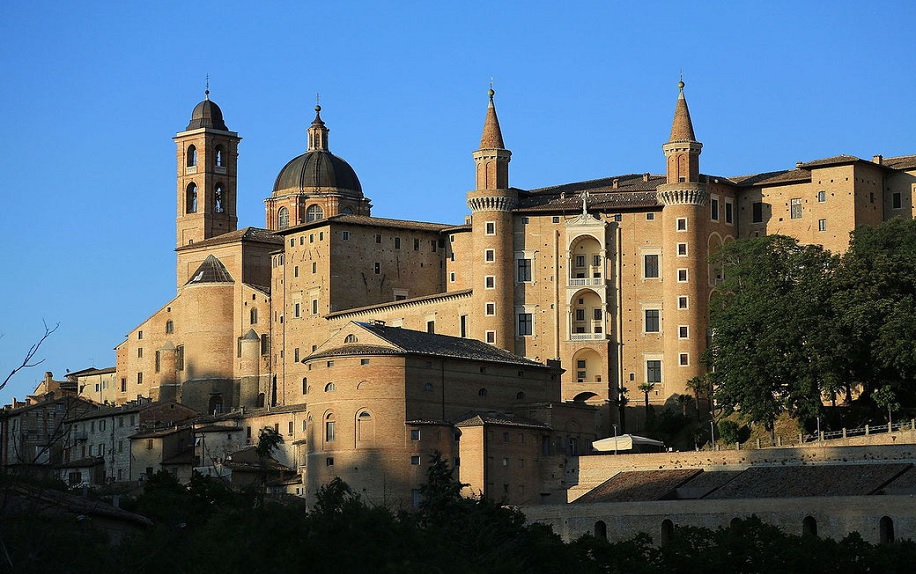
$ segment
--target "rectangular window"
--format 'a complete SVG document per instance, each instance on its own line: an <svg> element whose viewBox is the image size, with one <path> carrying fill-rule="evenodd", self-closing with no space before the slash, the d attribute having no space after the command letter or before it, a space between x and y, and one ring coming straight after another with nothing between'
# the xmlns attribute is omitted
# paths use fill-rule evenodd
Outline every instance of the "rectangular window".
<svg viewBox="0 0 916 574"><path fill-rule="evenodd" d="M313 316L318 314L318 300L314 298L311 302L311 308Z"/></svg>
<svg viewBox="0 0 916 574"><path fill-rule="evenodd" d="M553 224L557 224L560 223L560 217L558 216L553 216L552 218L552 222Z"/></svg>
<svg viewBox="0 0 916 574"><path fill-rule="evenodd" d="M575 320L578 321L584 321L585 319L585 309L576 309L575 312Z"/></svg>
<svg viewBox="0 0 916 574"><path fill-rule="evenodd" d="M382 237L380 234L376 234L375 237L375 241L378 245L379 244L382 242Z"/></svg>
<svg viewBox="0 0 916 574"><path fill-rule="evenodd" d="M294 348L294 360L295 362L299 362L300 360L300 349L298 348Z"/></svg>
<svg viewBox="0 0 916 574"><path fill-rule="evenodd" d="M682 268L677 270L677 281L683 283L684 283L688 281L688 269Z"/></svg>
<svg viewBox="0 0 916 574"><path fill-rule="evenodd" d="M331 467L334 466L334 458L332 457L327 457L326 460L326 465L327 467Z"/></svg>
<svg viewBox="0 0 916 574"><path fill-rule="evenodd" d="M644 278L650 279L651 278L659 278L659 254L648 254L644 256Z"/></svg>
<svg viewBox="0 0 916 574"><path fill-rule="evenodd" d="M763 202L754 202L752 205L752 223L763 223Z"/></svg>
<svg viewBox="0 0 916 574"><path fill-rule="evenodd" d="M434 334L435 332L435 322L433 321L427 321L426 332L429 333Z"/></svg>
<svg viewBox="0 0 916 574"><path fill-rule="evenodd" d="M644 329L646 333L656 333L660 332L660 310L656 309L646 309L644 313L645 317L645 322Z"/></svg>
<svg viewBox="0 0 916 574"><path fill-rule="evenodd" d="M678 328L678 335L679 339L688 339L689 337L689 326L685 325L680 325Z"/></svg>
<svg viewBox="0 0 916 574"><path fill-rule="evenodd" d="M687 353L680 353L679 356L679 365L682 366L688 366L689 364L689 354Z"/></svg>
<svg viewBox="0 0 916 574"><path fill-rule="evenodd" d="M456 273L454 272L450 272L449 275L449 280L452 284L453 283L456 281Z"/></svg>
<svg viewBox="0 0 916 574"><path fill-rule="evenodd" d="M681 309L687 309L688 307L688 297L686 296L679 296L678 299L678 308Z"/></svg>
<svg viewBox="0 0 916 574"><path fill-rule="evenodd" d="M294 317L298 318L299 316L300 318L301 307L300 303L295 303L294 306Z"/></svg>
<svg viewBox="0 0 916 574"><path fill-rule="evenodd" d="M144 373L141 372L137 373L137 384L143 384L143 374Z"/></svg>
<svg viewBox="0 0 916 574"><path fill-rule="evenodd" d="M533 331L533 317L531 313L518 313L518 336L531 336Z"/></svg>
<svg viewBox="0 0 916 574"><path fill-rule="evenodd" d="M160 351L156 351L155 353L154 368L155 372L160 372L161 356Z"/></svg>
<svg viewBox="0 0 916 574"><path fill-rule="evenodd" d="M819 219L818 222L818 231L822 232L826 231L827 227L827 220L825 219Z"/></svg>
<svg viewBox="0 0 916 574"><path fill-rule="evenodd" d="M495 251L492 249L489 249L485 250L485 261L488 262L493 262L495 259Z"/></svg>
<svg viewBox="0 0 916 574"><path fill-rule="evenodd" d="M463 338L467 336L467 316L462 314L459 318L459 336Z"/></svg>
<svg viewBox="0 0 916 574"><path fill-rule="evenodd" d="M790 219L800 219L802 216L802 202L801 198L791 198L790 201Z"/></svg>
<svg viewBox="0 0 916 574"><path fill-rule="evenodd" d="M603 316L603 310L600 308L597 308L593 309L593 320L599 321L602 320Z"/></svg>
<svg viewBox="0 0 916 574"><path fill-rule="evenodd" d="M176 369L180 371L184 370L185 355L184 350L184 346L180 345L176 347Z"/></svg>
<svg viewBox="0 0 916 574"><path fill-rule="evenodd" d="M677 246L677 255L680 256L687 256L688 252L688 247L687 243L678 243Z"/></svg>
<svg viewBox="0 0 916 574"><path fill-rule="evenodd" d="M622 220L622 214L620 213L615 213L613 216L613 221L616 222L621 222Z"/></svg>
<svg viewBox="0 0 916 574"><path fill-rule="evenodd" d="M401 247L401 241L400 237L395 237L394 240L394 248L396 249L400 249Z"/></svg>
<svg viewBox="0 0 916 574"><path fill-rule="evenodd" d="M517 282L530 282L532 277L531 272L531 259L517 259Z"/></svg>
<svg viewBox="0 0 916 574"><path fill-rule="evenodd" d="M713 221L719 221L719 200L714 198L710 199L710 206L711 210L710 215Z"/></svg>
<svg viewBox="0 0 916 574"><path fill-rule="evenodd" d="M646 382L651 383L661 383L662 379L661 364L661 360L646 360Z"/></svg>
<svg viewBox="0 0 916 574"><path fill-rule="evenodd" d="M374 274L380 274L380 264L379 262L375 262L374 265Z"/></svg>
<svg viewBox="0 0 916 574"><path fill-rule="evenodd" d="M138 348L137 351L137 356L138 358L142 358L143 356L143 348Z"/></svg>
<svg viewBox="0 0 916 574"><path fill-rule="evenodd" d="M485 223L485 231L486 235L495 235L496 233L496 223L491 221Z"/></svg>
<svg viewBox="0 0 916 574"><path fill-rule="evenodd" d="M487 344L495 344L496 340L496 331L486 331L485 335L486 339Z"/></svg>
<svg viewBox="0 0 916 574"><path fill-rule="evenodd" d="M299 275L299 268L298 266L294 266L294 277L296 277L296 279Z"/></svg>
<svg viewBox="0 0 916 574"><path fill-rule="evenodd" d="M899 191L892 194L892 209L902 209L902 195Z"/></svg>
<svg viewBox="0 0 916 574"><path fill-rule="evenodd" d="M725 220L726 224L733 224L733 204L729 201L725 201Z"/></svg>
<svg viewBox="0 0 916 574"><path fill-rule="evenodd" d="M818 191L817 196L817 202L822 203L826 202L826 192L824 191Z"/></svg>
<svg viewBox="0 0 916 574"><path fill-rule="evenodd" d="M311 271L313 274L317 272L317 262L313 262L311 266Z"/></svg>
<svg viewBox="0 0 916 574"><path fill-rule="evenodd" d="M370 364L370 359L366 359L360 359L360 365L362 365L362 366Z"/></svg>
<svg viewBox="0 0 916 574"><path fill-rule="evenodd" d="M580 268L581 268L586 266L586 259L584 255L576 255L575 258L575 267Z"/></svg>
<svg viewBox="0 0 916 574"><path fill-rule="evenodd" d="M411 429L410 432L410 439L414 441L419 441L420 439L420 430L418 429Z"/></svg>
<svg viewBox="0 0 916 574"><path fill-rule="evenodd" d="M654 220L654 215L656 215L652 212L648 212L650 213L646 213L646 220L650 221Z"/></svg>
<svg viewBox="0 0 916 574"><path fill-rule="evenodd" d="M342 239L345 240L349 240L350 236L350 232L348 231L343 231L342 234Z"/></svg>
<svg viewBox="0 0 916 574"><path fill-rule="evenodd" d="M411 465L418 466L421 464L421 457L418 455L413 455L410 457L410 461Z"/></svg>
<svg viewBox="0 0 916 574"><path fill-rule="evenodd" d="M126 378L121 378L121 392L126 392L126 386L127 386L126 382Z"/></svg>
<svg viewBox="0 0 916 574"><path fill-rule="evenodd" d="M496 315L495 314L495 303L491 302L489 302L485 304L485 315L490 316Z"/></svg>
<svg viewBox="0 0 916 574"><path fill-rule="evenodd" d="M485 276L485 288L488 289L494 289L495 287L495 276Z"/></svg>
<svg viewBox="0 0 916 574"><path fill-rule="evenodd" d="M336 421L326 421L326 432L325 434L326 438L326 442L334 442L336 437Z"/></svg>
<svg viewBox="0 0 916 574"><path fill-rule="evenodd" d="M414 239L414 244L413 249L416 251L418 251L420 247L420 240L418 239Z"/></svg>
<svg viewBox="0 0 916 574"><path fill-rule="evenodd" d="M687 219L685 218L678 218L676 221L676 227L677 231L686 231L687 229Z"/></svg>

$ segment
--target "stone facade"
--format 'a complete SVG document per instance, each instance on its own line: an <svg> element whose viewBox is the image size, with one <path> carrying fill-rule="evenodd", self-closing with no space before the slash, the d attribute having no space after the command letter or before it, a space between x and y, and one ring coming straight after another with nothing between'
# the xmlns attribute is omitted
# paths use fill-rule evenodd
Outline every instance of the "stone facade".
<svg viewBox="0 0 916 574"><path fill-rule="evenodd" d="M842 156L800 164L789 170L737 177L706 175L699 168L703 144L697 141L681 83L669 140L663 144L664 174L637 173L529 190L511 187L509 169L512 153L505 147L491 90L479 149L474 152L475 188L466 193L469 214L460 225L375 218L353 168L330 151L327 127L318 113L309 129L307 151L285 164L266 203L265 228L237 228L239 133L229 130L217 105L207 98L194 109L189 126L176 135L176 296L130 332L116 350L116 372L104 400L120 405L139 396L161 401L173 400L217 418L235 409L250 409L244 418L269 417L255 424L279 425L296 448L284 447L281 463L304 472L306 493L345 467L349 478L382 501L394 497L406 505L422 472L412 461L436 449L461 462L461 478L480 491L531 501L569 482L571 469L549 458L585 450L584 437L626 432L633 422L619 420L621 388L638 398L640 385L650 385L649 402L660 405L687 391L686 381L704 373L699 359L707 340L707 302L722 275L707 258L728 240L779 232L841 252L853 227L914 214L916 156L864 159ZM328 370L326 350L365 325L381 325L482 342L542 366L551 361L557 380L537 376L520 386L514 377L469 359L460 368L450 363L446 379L457 385L436 413L428 413L424 395L413 395L425 376L448 361L423 354L344 352ZM371 446L359 444L359 413L369 413L376 432ZM325 445L320 438L329 412L345 439ZM594 407L586 417L583 410L565 412L559 403ZM371 475L365 471L368 459L374 468L398 468ZM323 392L329 382L339 386L333 395ZM192 453L197 465L216 467ZM416 429L422 438L418 446L410 441ZM503 425L501 416L521 417ZM472 394L486 387L485 399Z"/></svg>

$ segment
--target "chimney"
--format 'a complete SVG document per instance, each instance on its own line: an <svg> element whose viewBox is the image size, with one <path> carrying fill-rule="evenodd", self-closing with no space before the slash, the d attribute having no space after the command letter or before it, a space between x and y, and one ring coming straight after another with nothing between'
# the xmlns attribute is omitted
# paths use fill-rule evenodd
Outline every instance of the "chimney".
<svg viewBox="0 0 916 574"><path fill-rule="evenodd" d="M883 156L880 154L873 156L873 163L880 165L883 165Z"/></svg>
<svg viewBox="0 0 916 574"><path fill-rule="evenodd" d="M618 189L619 187L619 178L614 178L612 182L612 188L614 189Z"/></svg>
<svg viewBox="0 0 916 574"><path fill-rule="evenodd" d="M796 163L796 169L800 169L802 165L802 162L798 161Z"/></svg>
<svg viewBox="0 0 916 574"><path fill-rule="evenodd" d="M649 175L651 175L647 172L643 174L642 178L644 182L648 182L649 180Z"/></svg>

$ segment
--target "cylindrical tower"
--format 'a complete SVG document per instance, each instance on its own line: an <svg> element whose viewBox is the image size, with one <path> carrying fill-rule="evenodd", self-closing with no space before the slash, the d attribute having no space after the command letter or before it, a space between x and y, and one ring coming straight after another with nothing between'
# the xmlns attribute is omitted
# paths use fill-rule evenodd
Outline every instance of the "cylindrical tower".
<svg viewBox="0 0 916 574"><path fill-rule="evenodd" d="M473 155L476 166L476 189L467 195L467 203L472 213L473 254L471 260L477 263L470 268L475 302L475 320L472 326L472 336L501 348L514 352L515 322L513 268L513 211L518 201L518 193L508 185L508 166L512 153L505 148L493 100L494 91L490 88L488 107L480 147Z"/></svg>

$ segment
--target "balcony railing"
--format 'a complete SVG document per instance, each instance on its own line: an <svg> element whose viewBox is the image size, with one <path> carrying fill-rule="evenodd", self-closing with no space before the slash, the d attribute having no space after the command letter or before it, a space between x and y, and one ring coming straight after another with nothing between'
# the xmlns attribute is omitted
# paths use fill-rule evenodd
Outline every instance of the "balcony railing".
<svg viewBox="0 0 916 574"><path fill-rule="evenodd" d="M604 340L607 338L607 333L570 333L570 340L575 341L581 341Z"/></svg>
<svg viewBox="0 0 916 574"><path fill-rule="evenodd" d="M568 278L568 285L577 287L582 286L604 286L606 281L602 276L597 278Z"/></svg>

